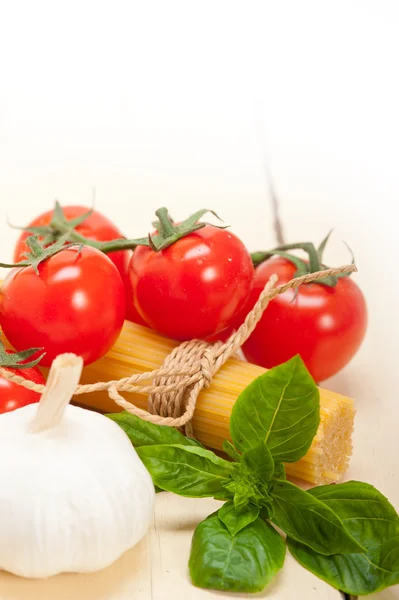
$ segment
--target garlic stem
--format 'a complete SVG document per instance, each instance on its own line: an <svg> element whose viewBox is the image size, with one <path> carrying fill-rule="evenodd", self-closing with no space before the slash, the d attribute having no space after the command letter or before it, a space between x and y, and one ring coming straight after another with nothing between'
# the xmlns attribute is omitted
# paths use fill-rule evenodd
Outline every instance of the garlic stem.
<svg viewBox="0 0 399 600"><path fill-rule="evenodd" d="M36 414L31 424L31 432L37 432L53 428L60 422L64 413L66 407L69 403L79 382L83 366L83 358L69 352L56 357L52 363L45 389L41 397Z"/></svg>

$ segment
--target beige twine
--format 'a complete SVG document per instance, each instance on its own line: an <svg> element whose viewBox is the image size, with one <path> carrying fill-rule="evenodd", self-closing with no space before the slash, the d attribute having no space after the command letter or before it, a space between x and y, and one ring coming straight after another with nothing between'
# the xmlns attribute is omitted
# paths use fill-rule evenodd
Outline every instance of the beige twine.
<svg viewBox="0 0 399 600"><path fill-rule="evenodd" d="M277 274L271 276L254 307L247 315L244 322L234 334L224 343L219 342L212 344L198 340L184 342L173 350L166 358L161 368L148 372L117 380L77 386L75 395L101 391L107 391L110 398L123 409L147 421L157 424L178 427L186 426L186 434L192 435L191 422L199 393L204 388L209 387L213 376L230 357L234 355L250 335L261 318L269 302L289 289L295 289L303 284L313 282L326 277L357 271L355 265L347 265L337 268L333 268L309 274L293 279L285 284L275 287L278 280ZM41 393L45 390L45 385L35 383L0 367L1 376L28 389ZM142 410L124 399L119 392L149 393L148 411ZM152 382L146 384L141 382Z"/></svg>

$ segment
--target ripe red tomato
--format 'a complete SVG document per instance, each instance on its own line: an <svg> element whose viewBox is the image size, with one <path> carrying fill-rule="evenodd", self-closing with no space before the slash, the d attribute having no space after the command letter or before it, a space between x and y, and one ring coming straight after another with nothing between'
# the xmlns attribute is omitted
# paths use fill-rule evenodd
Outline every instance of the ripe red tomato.
<svg viewBox="0 0 399 600"><path fill-rule="evenodd" d="M68 247L39 264L37 275L32 267L16 268L12 270L4 281L0 290L0 323L7 338L14 348L18 350L31 347L42 347L46 353L40 364L47 367L58 354L66 352L73 352L83 357L85 364L91 363L104 355L116 341L122 327L126 310L124 285L116 267L105 254L91 247L85 246L78 252L78 247Z"/></svg>
<svg viewBox="0 0 399 600"><path fill-rule="evenodd" d="M248 312L249 312L251 307L249 305L248 298L247 301L237 313L233 317L229 326L229 327L218 333L213 336L206 338L206 342L213 343L220 341L224 343L228 340L233 333L237 331L244 322Z"/></svg>
<svg viewBox="0 0 399 600"><path fill-rule="evenodd" d="M38 402L40 398L40 394L27 389L0 376L0 414L14 410L32 403ZM6 368L7 371L31 380L36 383L42 384L46 383L45 379L37 367L31 367L29 368Z"/></svg>
<svg viewBox="0 0 399 600"><path fill-rule="evenodd" d="M134 294L131 279L128 273L124 281L126 296L126 319L130 321L143 326L148 327L147 324L139 313L134 304Z"/></svg>
<svg viewBox="0 0 399 600"><path fill-rule="evenodd" d="M130 275L135 306L143 318L152 328L165 335L178 340L209 337L228 327L232 318L244 303L251 289L254 269L249 253L241 241L230 232L210 226L206 226L182 238L167 248L157 252L148 247L140 246L135 249L130 265Z"/></svg>
<svg viewBox="0 0 399 600"><path fill-rule="evenodd" d="M76 227L77 232L87 238L99 241L109 241L124 237L118 228L106 217L97 211L93 211L81 224ZM128 273L129 264L132 253L131 250L109 252L107 255L113 262L118 269L126 288L127 297L126 308L126 318L131 321L141 324L146 324L137 312L131 299L132 295ZM20 236L17 242L14 252L14 262L18 262L24 258L24 253L30 251L24 240L31 234L24 231ZM86 214L90 209L82 206L64 206L62 209L65 216L68 221ZM54 211L53 209L40 215L29 224L29 227L40 226L46 226L51 222Z"/></svg>
<svg viewBox="0 0 399 600"><path fill-rule="evenodd" d="M365 335L367 324L367 312L366 305L362 292L350 276L339 280L334 288L315 283L301 285L294 300L294 291L290 290L271 301L258 325L243 347L243 352L249 361L267 368L271 368L286 361L299 353L316 382L319 382L332 376L342 369L351 359L358 349ZM284 284L293 278L296 267L284 258L273 258L259 265L255 271L254 286L249 299L248 310L253 307L270 276L275 273L279 276L279 284Z"/></svg>
<svg viewBox="0 0 399 600"><path fill-rule="evenodd" d="M81 224L76 227L77 232L87 238L99 241L108 241L124 237L119 230L110 220L97 211L93 211ZM109 257L117 267L123 279L126 272L130 258L130 251L119 251L110 253ZM14 263L23 259L23 253L30 251L25 242L26 238L31 234L23 230L18 240L14 252ZM88 213L89 208L81 206L63 206L62 209L65 216L68 221L76 218ZM27 226L31 227L44 226L49 225L53 216L54 211L53 209L40 215Z"/></svg>

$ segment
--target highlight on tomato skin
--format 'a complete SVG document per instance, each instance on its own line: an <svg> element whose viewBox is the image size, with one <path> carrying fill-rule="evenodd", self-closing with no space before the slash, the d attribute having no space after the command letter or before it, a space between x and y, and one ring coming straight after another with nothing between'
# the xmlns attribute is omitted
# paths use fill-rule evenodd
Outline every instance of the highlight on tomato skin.
<svg viewBox="0 0 399 600"><path fill-rule="evenodd" d="M271 368L288 360L296 354L300 355L315 381L320 382L334 375L344 368L357 352L365 336L367 325L367 309L364 297L360 289L350 276L338 280L336 287L329 287L316 283L301 285L296 294L292 289L276 297L268 306L256 328L242 348L247 360L265 368ZM289 260L280 257L270 259L259 265L255 270L254 285L246 307L246 312L251 310L269 278L274 272L279 276L279 284L284 284L293 278L296 268Z"/></svg>
<svg viewBox="0 0 399 600"><path fill-rule="evenodd" d="M88 245L81 248L71 247L62 250L40 264L36 273L32 267L14 268L5 279L0 290L0 324L6 337L13 347L18 350L31 347L43 348L45 355L41 362L41 366L49 366L57 355L66 352L72 352L83 357L86 365L102 357L116 342L124 321L126 310L125 290L119 273L113 262L102 252Z"/></svg>
<svg viewBox="0 0 399 600"><path fill-rule="evenodd" d="M228 327L237 311L244 305L252 286L254 269L249 252L238 237L226 230L208 225L187 235L163 250L156 252L149 247L139 246L134 251L130 265L130 276L135 307L151 328L166 336L177 340L204 339L214 335Z"/></svg>

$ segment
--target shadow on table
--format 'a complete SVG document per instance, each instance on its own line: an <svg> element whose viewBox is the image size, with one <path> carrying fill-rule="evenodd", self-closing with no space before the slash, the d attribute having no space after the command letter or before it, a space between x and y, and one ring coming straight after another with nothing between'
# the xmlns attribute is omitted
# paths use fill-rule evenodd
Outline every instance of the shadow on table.
<svg viewBox="0 0 399 600"><path fill-rule="evenodd" d="M35 580L22 578L0 571L0 600L59 600L108 600L118 594L119 590L129 589L131 598L141 598L141 583L145 586L145 582L139 580L138 573L146 573L145 564L145 555L142 544L146 544L144 540L126 553L111 566L99 572L83 574L62 574L46 579ZM122 592L121 597L125 597Z"/></svg>
<svg viewBox="0 0 399 600"><path fill-rule="evenodd" d="M234 598L234 600L247 599L251 598L255 600L259 598L270 598L277 589L279 585L281 574L277 574L271 583L269 583L263 591L256 593L232 593L224 592L212 591L212 595L219 598L221 600L229 598Z"/></svg>

